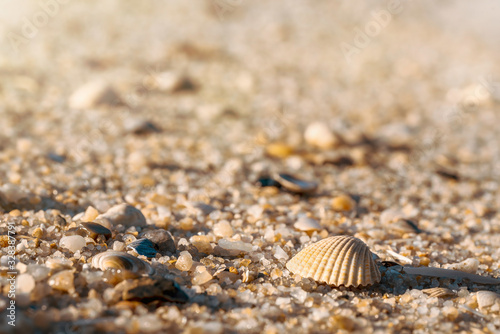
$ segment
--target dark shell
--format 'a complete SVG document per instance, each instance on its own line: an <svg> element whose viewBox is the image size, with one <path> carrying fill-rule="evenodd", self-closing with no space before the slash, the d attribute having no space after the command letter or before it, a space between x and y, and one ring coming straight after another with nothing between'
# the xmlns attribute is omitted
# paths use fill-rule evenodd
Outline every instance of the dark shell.
<svg viewBox="0 0 500 334"><path fill-rule="evenodd" d="M132 250L134 250L137 254L145 256L149 258L151 258L155 257L158 252L156 244L151 241L151 240L144 238L142 238L128 244L126 248Z"/></svg>
<svg viewBox="0 0 500 334"><path fill-rule="evenodd" d="M126 124L126 130L130 133L137 135L146 135L148 134L161 132L160 128L153 123L149 121L144 120L141 120L137 121L131 121L130 123Z"/></svg>
<svg viewBox="0 0 500 334"><path fill-rule="evenodd" d="M103 235L106 239L109 239L112 235L111 231L107 228L104 226L100 224L89 222L85 222L80 224L81 228L86 231L87 235L91 238L95 240L99 235Z"/></svg>
<svg viewBox="0 0 500 334"><path fill-rule="evenodd" d="M157 245L159 251L163 256L168 252L172 254L176 252L176 245L171 233L163 229L158 229L156 230L149 230L142 233L141 237L148 239Z"/></svg>
<svg viewBox="0 0 500 334"><path fill-rule="evenodd" d="M283 173L278 173L274 175L274 179L281 184L282 187L289 191L301 194L310 193L316 190L318 186L318 183L312 181L308 181L301 179L289 174Z"/></svg>
<svg viewBox="0 0 500 334"><path fill-rule="evenodd" d="M258 179L256 183L257 183L258 186L263 187L275 187L280 188L281 186L281 184L270 177L268 176L263 176Z"/></svg>

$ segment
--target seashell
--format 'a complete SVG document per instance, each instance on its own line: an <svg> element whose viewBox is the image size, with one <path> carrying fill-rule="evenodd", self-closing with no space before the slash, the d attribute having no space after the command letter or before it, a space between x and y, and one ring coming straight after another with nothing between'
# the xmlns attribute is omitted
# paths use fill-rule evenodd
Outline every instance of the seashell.
<svg viewBox="0 0 500 334"><path fill-rule="evenodd" d="M84 230L87 236L95 240L96 240L99 235L103 235L106 239L109 239L112 235L110 230L104 226L100 224L89 222L85 222L80 224L81 229Z"/></svg>
<svg viewBox="0 0 500 334"><path fill-rule="evenodd" d="M256 182L258 186L263 187L275 187L280 188L281 186L281 184L272 178L268 176L262 176Z"/></svg>
<svg viewBox="0 0 500 334"><path fill-rule="evenodd" d="M155 257L158 252L157 247L153 242L148 239L144 238L143 238L132 242L126 246L127 249L134 250L137 254L145 256L148 258L151 258Z"/></svg>
<svg viewBox="0 0 500 334"><path fill-rule="evenodd" d="M476 259L470 258L461 262L447 265L445 268L448 269L458 270L464 272L474 274L477 272L480 262Z"/></svg>
<svg viewBox="0 0 500 334"><path fill-rule="evenodd" d="M159 229L157 230L151 230L143 232L141 236L150 240L158 246L158 250L163 254L166 252L175 253L176 249L175 242L171 234L167 231L163 229Z"/></svg>
<svg viewBox="0 0 500 334"><path fill-rule="evenodd" d="M478 305L480 310L483 311L487 311L491 310L496 304L496 311L500 310L500 295L494 292L482 290L477 292L476 296Z"/></svg>
<svg viewBox="0 0 500 334"><path fill-rule="evenodd" d="M107 252L100 253L94 256L91 263L92 267L97 268L104 271L108 269L125 269L137 273L154 274L154 269L146 262L125 252L113 251L105 251Z"/></svg>
<svg viewBox="0 0 500 334"><path fill-rule="evenodd" d="M316 231L321 230L321 226L316 219L311 218L306 216L302 216L298 220L294 225L295 229L296 229L300 231Z"/></svg>
<svg viewBox="0 0 500 334"><path fill-rule="evenodd" d="M295 255L286 265L290 271L303 277L308 277L320 282L325 282L331 285L338 286L343 285L347 287L351 286L356 287L361 285L364 286L378 283L381 279L381 275L377 266L372 257L372 253L364 242L354 237L348 236L334 236L319 241L313 244L308 246Z"/></svg>
<svg viewBox="0 0 500 334"><path fill-rule="evenodd" d="M297 193L302 194L310 193L316 190L318 186L317 182L303 180L289 174L283 173L275 173L274 178L278 183L288 191Z"/></svg>
<svg viewBox="0 0 500 334"><path fill-rule="evenodd" d="M412 267L406 266L402 268L404 273L414 275L418 275L434 277L457 279L467 279L474 283L483 284L500 284L500 279L492 278L464 272L455 270L441 268L429 267Z"/></svg>
<svg viewBox="0 0 500 334"><path fill-rule="evenodd" d="M442 297L455 296L455 293L451 290L447 288L437 287L434 288L424 289L421 291L425 293L431 297Z"/></svg>

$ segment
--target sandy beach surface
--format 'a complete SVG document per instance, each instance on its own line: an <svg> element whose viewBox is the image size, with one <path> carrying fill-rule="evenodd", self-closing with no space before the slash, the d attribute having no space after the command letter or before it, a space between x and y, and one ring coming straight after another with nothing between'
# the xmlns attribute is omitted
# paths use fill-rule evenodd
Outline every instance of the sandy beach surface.
<svg viewBox="0 0 500 334"><path fill-rule="evenodd" d="M0 0L0 333L500 333L500 61L500 4L495 1L304 1L195 0L187 1L28 1ZM316 252L301 262L308 272L286 265L301 250L323 239L340 235L357 237L372 251L364 256L328 254L323 260ZM373 263L379 276L358 286L327 284L316 277L314 265L332 269L338 259L355 275L361 275L365 263Z"/></svg>

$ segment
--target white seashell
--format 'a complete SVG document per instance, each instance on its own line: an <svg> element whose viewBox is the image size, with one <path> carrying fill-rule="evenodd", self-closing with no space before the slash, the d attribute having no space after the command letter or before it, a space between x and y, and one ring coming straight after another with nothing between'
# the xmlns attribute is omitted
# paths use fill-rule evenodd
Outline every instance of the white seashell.
<svg viewBox="0 0 500 334"><path fill-rule="evenodd" d="M295 255L286 265L287 269L296 274L335 286L343 285L347 287L352 286L356 287L361 285L364 286L378 283L381 279L381 275L369 249L365 243L355 237L347 236L336 236L327 238L308 246Z"/></svg>
<svg viewBox="0 0 500 334"><path fill-rule="evenodd" d="M431 297L440 297L455 296L455 293L451 290L447 288L437 287L434 288L424 289L422 291Z"/></svg>
<svg viewBox="0 0 500 334"><path fill-rule="evenodd" d="M453 264L450 264L445 267L447 269L457 270L468 273L474 274L478 271L479 261L476 259L470 258L461 262Z"/></svg>
<svg viewBox="0 0 500 334"><path fill-rule="evenodd" d="M297 222L294 225L295 229L299 230L300 231L316 231L321 230L321 226L317 220L309 217L304 216L300 218L299 218Z"/></svg>
<svg viewBox="0 0 500 334"><path fill-rule="evenodd" d="M500 284L500 279L492 278L464 272L455 270L441 268L427 267L403 267L403 272L407 274L416 275L445 278L458 279L467 279L474 283L483 284Z"/></svg>
<svg viewBox="0 0 500 334"><path fill-rule="evenodd" d="M500 295L494 292L490 291L486 291L482 290L484 291L478 291L476 295L478 305L480 310L482 311L486 311L490 310L497 304L496 309L498 312L500 305Z"/></svg>
<svg viewBox="0 0 500 334"><path fill-rule="evenodd" d="M92 258L92 267L97 268L101 270L114 269L125 269L137 273L154 274L154 269L146 262L125 252L113 251L105 251L107 252L100 253L96 255Z"/></svg>

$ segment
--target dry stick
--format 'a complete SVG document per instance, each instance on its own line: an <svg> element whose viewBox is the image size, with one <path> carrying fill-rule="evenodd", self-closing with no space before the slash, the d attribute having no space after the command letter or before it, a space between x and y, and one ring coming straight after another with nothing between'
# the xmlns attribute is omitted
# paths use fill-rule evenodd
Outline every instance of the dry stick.
<svg viewBox="0 0 500 334"><path fill-rule="evenodd" d="M403 267L403 271L408 274L417 275L436 277L440 277L456 279L467 279L475 283L482 284L500 284L500 280L495 278L487 277L482 276L474 274L449 269L428 267L408 267Z"/></svg>

